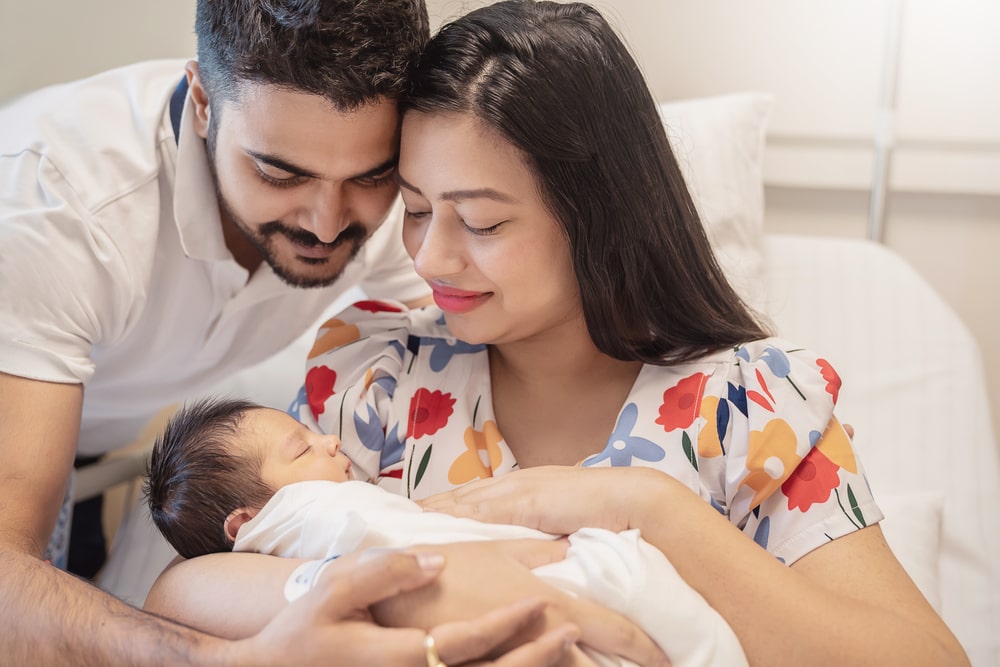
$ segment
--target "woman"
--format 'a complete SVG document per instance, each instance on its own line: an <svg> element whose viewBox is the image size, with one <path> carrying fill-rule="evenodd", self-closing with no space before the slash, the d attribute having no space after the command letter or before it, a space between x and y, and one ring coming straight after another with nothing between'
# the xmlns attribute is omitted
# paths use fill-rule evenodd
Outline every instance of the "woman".
<svg viewBox="0 0 1000 667"><path fill-rule="evenodd" d="M511 1L475 11L445 27L432 41L414 73L404 111L398 180L407 209L403 240L418 272L431 285L438 308L411 312L392 304L363 302L322 327L297 411L314 429L340 434L357 469L390 488L423 501L426 508L565 534L589 525L616 530L637 528L734 627L752 664L966 664L965 653L889 552L877 523L881 518L844 429L832 413L841 382L829 362L768 335L731 289L715 261L642 76L626 49L597 11L585 5Z"/></svg>

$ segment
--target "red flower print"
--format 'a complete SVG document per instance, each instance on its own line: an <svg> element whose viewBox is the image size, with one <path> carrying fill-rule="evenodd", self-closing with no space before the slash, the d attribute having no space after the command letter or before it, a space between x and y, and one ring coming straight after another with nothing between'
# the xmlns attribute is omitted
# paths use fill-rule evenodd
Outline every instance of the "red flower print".
<svg viewBox="0 0 1000 667"><path fill-rule="evenodd" d="M838 472L841 469L817 448L813 448L794 470L791 475L781 486L781 490L788 498L788 510L798 507L803 512L807 512L813 503L822 503L827 501L832 490L839 485L840 478Z"/></svg>
<svg viewBox="0 0 1000 667"><path fill-rule="evenodd" d="M827 381L826 390L832 396L834 404L837 402L842 382L838 374L831 364L826 359L817 359L816 363L821 370L822 377Z"/></svg>
<svg viewBox="0 0 1000 667"><path fill-rule="evenodd" d="M663 401L659 410L659 417L654 421L662 426L666 432L690 427L700 412L702 396L707 377L704 373L696 373L678 382L663 393Z"/></svg>
<svg viewBox="0 0 1000 667"><path fill-rule="evenodd" d="M432 435L447 424L449 418L453 412L453 407L455 400L450 393L443 393L438 390L431 392L425 388L419 388L410 401L407 437L421 438L426 435Z"/></svg>
<svg viewBox="0 0 1000 667"><path fill-rule="evenodd" d="M374 313L381 312L403 312L399 307L380 301L374 300L363 300L354 303L353 307L357 309Z"/></svg>
<svg viewBox="0 0 1000 667"><path fill-rule="evenodd" d="M314 418L318 420L319 416L325 411L325 401L334 394L334 387L337 375L335 371L326 366L321 365L310 368L306 375L305 384L307 399Z"/></svg>
<svg viewBox="0 0 1000 667"><path fill-rule="evenodd" d="M766 395L766 397L755 390L747 389L747 398L751 400L770 412L774 412L773 403L774 405L774 398L768 388L765 380L760 370L755 368L756 377L761 388Z"/></svg>

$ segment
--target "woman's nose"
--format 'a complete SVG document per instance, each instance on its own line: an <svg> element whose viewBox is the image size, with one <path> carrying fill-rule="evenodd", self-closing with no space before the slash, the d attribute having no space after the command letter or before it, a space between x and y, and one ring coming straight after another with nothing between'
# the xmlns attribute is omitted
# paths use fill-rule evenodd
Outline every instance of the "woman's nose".
<svg viewBox="0 0 1000 667"><path fill-rule="evenodd" d="M415 239L412 256L416 273L426 280L430 280L456 274L462 271L465 265L460 247L453 235L453 231L444 220L433 220L423 230L423 235Z"/></svg>

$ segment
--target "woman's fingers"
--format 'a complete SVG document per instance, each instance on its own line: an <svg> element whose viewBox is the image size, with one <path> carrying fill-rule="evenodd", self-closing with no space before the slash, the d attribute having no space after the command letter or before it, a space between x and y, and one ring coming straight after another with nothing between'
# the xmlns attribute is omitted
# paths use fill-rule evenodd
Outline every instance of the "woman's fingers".
<svg viewBox="0 0 1000 667"><path fill-rule="evenodd" d="M532 569L565 559L569 543L566 538L550 541L534 539L504 540L493 542L497 551L505 555L529 569Z"/></svg>
<svg viewBox="0 0 1000 667"><path fill-rule="evenodd" d="M310 595L323 597L319 604L330 618L346 618L360 611L366 612L369 606L403 592L414 590L430 583L442 572L445 560L442 555L427 551L416 553L373 551L363 552L356 557L332 564L321 573Z"/></svg>
<svg viewBox="0 0 1000 667"><path fill-rule="evenodd" d="M670 665L667 657L659 647L635 623L623 616L613 612L602 605L577 597L572 602L570 617L580 629L582 643L602 654L620 656L645 667Z"/></svg>
<svg viewBox="0 0 1000 667"><path fill-rule="evenodd" d="M541 599L526 599L494 610L472 620L445 623L435 627L430 632L435 640L441 660L447 664L460 664L489 655L506 642L541 620L546 603ZM573 642L578 633L575 627L567 626L563 631L573 635Z"/></svg>

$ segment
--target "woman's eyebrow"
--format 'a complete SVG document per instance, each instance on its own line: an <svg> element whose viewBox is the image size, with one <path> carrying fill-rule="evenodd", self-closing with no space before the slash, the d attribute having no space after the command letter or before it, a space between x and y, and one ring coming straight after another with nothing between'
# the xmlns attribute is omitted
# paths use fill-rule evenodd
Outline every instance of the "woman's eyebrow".
<svg viewBox="0 0 1000 667"><path fill-rule="evenodd" d="M469 189L449 191L441 194L439 199L447 201L452 201L456 203L469 199L487 199L503 203L518 203L518 200L507 194L492 188L485 187ZM417 194L423 195L420 189L409 183L401 176L397 169L396 176L397 183L401 186Z"/></svg>

